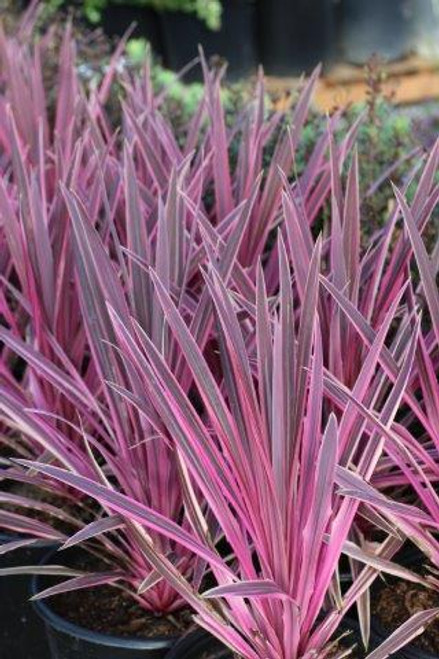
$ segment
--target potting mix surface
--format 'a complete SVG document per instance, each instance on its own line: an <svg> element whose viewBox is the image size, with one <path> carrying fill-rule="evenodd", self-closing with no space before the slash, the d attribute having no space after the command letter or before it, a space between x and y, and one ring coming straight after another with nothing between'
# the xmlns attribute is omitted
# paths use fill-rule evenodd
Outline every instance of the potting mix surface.
<svg viewBox="0 0 439 659"><path fill-rule="evenodd" d="M143 608L127 593L110 586L101 586L96 588L79 591L74 591L50 598L50 607L53 611L65 619L75 624L95 632L119 636L147 638L159 636L179 636L191 625L191 612L187 609L177 612L170 616L159 616L151 614Z"/></svg>
<svg viewBox="0 0 439 659"><path fill-rule="evenodd" d="M168 615L158 615L150 612L141 606L126 590L110 585L101 585L93 588L70 591L53 596L47 601L51 610L67 621L94 632L116 636L144 638L180 636L192 625L192 615L190 610L186 608ZM71 567L86 571L96 571L109 569L107 565L97 557L74 548L65 552L65 563Z"/></svg>

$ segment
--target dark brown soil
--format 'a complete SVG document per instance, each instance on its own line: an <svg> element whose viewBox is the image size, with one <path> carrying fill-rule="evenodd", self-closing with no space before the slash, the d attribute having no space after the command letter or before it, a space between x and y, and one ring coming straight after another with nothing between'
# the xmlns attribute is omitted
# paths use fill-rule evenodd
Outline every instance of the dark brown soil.
<svg viewBox="0 0 439 659"><path fill-rule="evenodd" d="M68 592L53 596L47 601L51 610L70 622L95 632L119 636L146 638L158 636L180 636L192 625L192 615L190 609L185 609L170 615L157 615L148 611L139 604L130 593L118 587L105 585L92 588ZM91 555L80 549L66 550L64 563L71 567L85 571L94 571L105 570L106 566L95 556ZM43 588L57 582L52 579L44 578L39 586Z"/></svg>
<svg viewBox="0 0 439 659"><path fill-rule="evenodd" d="M47 602L53 611L68 621L93 631L113 635L146 638L157 636L179 636L188 629L192 622L190 610L179 611L171 616L158 616L146 610L127 592L113 586L100 586L90 589L85 589L61 594L50 598ZM10 492L62 508L71 515L86 522L93 518L90 511L97 505L91 500L85 499L75 504L69 497L65 498L54 493L23 483L5 482ZM65 521L38 509L27 508L23 510L22 506L11 504L2 504L5 509L37 519L49 524L62 531L68 533L73 531ZM88 571L108 570L108 566L100 558L79 550L72 553L65 552L64 556L68 559L69 566ZM45 578L41 583L41 589L56 582Z"/></svg>
<svg viewBox="0 0 439 659"><path fill-rule="evenodd" d="M392 632L411 616L420 611L439 606L439 592L427 589L420 585L402 581L395 581L381 588L372 599L372 612L377 618L381 627ZM435 619L427 628L424 633L413 641L414 645L435 655L439 654L439 619Z"/></svg>
<svg viewBox="0 0 439 659"><path fill-rule="evenodd" d="M187 609L176 613L171 616L159 616L152 614L144 609L126 592L110 586L101 586L95 588L70 592L52 597L50 601L50 608L56 613L68 621L96 632L119 636L125 636L147 638L158 636L180 636L191 624L191 613Z"/></svg>

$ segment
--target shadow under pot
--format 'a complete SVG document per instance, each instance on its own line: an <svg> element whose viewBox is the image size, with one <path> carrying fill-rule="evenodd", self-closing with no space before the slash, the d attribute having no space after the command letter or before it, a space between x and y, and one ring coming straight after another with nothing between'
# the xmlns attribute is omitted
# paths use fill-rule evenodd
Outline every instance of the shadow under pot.
<svg viewBox="0 0 439 659"><path fill-rule="evenodd" d="M30 575L12 575L0 577L0 656L10 659L35 659L35 657L48 658L48 644L44 629L29 599L30 595ZM19 548L0 556L0 568L19 567L39 564L43 558L51 549L55 551L57 544L42 540L31 545ZM0 534L0 546L22 538L18 536L8 534Z"/></svg>
<svg viewBox="0 0 439 659"><path fill-rule="evenodd" d="M109 632L94 631L68 619L58 611L69 608L71 600L62 601L67 595L77 597L76 604L79 610L83 610L82 617L91 619L99 606L99 597L94 606L89 607L90 600L84 601L84 607L81 603L81 596L93 596L92 592L102 588L108 589L108 593L117 590L109 586L98 587L66 594L60 594L41 600L37 600L33 602L34 609L44 623L50 651L49 659L110 659L163 659L178 639L178 634L164 634L159 632L155 636L153 630L144 635L131 636L127 633L113 634ZM32 578L31 585L31 594L34 595L57 582L52 578L37 575ZM54 552L49 552L41 563L48 565L55 561ZM70 556L68 562L69 566L75 565L76 561ZM152 627L154 623L154 616L149 616ZM59 564L58 556L55 562ZM133 621L134 626L138 621Z"/></svg>

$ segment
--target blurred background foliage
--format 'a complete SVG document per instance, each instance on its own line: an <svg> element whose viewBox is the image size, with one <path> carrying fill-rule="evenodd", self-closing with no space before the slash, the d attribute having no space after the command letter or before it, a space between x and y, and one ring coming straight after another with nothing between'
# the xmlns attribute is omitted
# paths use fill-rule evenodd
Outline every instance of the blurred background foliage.
<svg viewBox="0 0 439 659"><path fill-rule="evenodd" d="M380 225L387 212L390 195L390 179L399 184L412 166L412 154L431 147L439 124L437 103L421 108L397 108L393 99L385 90L386 69L381 60L375 56L364 65L363 74L367 90L366 99L363 103L352 104L344 108L339 127L341 133L362 114L363 119L358 138L358 147L363 198L363 211L367 216L371 234ZM59 49L67 17L71 17L77 48L78 73L87 85L94 86L105 71L119 38L107 34L101 21L108 0L85 0L81 2L67 2L63 0L48 0L43 2L34 38L38 39L50 30L51 39L45 63L45 78L48 89L55 90ZM202 81L187 82L187 76L182 76L163 65L163 59L153 51L147 39L141 35L130 37L118 64L120 69L133 70L143 67L147 61L150 68L155 91L163 93L163 111L176 129L185 126L202 101L204 90ZM226 76L222 89L222 97L227 120L231 124L252 95L255 79L254 74L232 82ZM318 138L326 129L327 117L315 109L304 131L303 138L291 176L303 171L309 155ZM130 0L140 5L158 6L197 13L202 3L205 11L213 3L182 0ZM16 0L0 0L0 9L5 28L13 33L21 14ZM284 112L278 130L288 130L300 85L292 90L288 109ZM267 114L279 111L276 94L266 93L265 102ZM110 101L114 105L115 125L123 88L115 86ZM265 151L265 165L271 160L277 136L275 135ZM333 107L330 113L338 111L339 107ZM397 163L389 172L390 163ZM373 188L374 194L367 194Z"/></svg>
<svg viewBox="0 0 439 659"><path fill-rule="evenodd" d="M130 0L127 3L126 0L84 0L76 3L82 10L86 18L92 23L96 24L101 21L103 12L110 4L119 5L130 5L134 7L151 7L158 11L180 11L185 13L192 14L205 23L210 30L218 30L221 25L222 6L220 0ZM46 3L48 12L54 14L64 6L73 4L65 0L48 0Z"/></svg>

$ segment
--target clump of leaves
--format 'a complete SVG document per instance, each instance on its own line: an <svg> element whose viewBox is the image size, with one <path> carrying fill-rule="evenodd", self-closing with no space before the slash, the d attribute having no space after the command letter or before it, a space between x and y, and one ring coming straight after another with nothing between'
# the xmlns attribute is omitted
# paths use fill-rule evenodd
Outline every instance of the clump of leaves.
<svg viewBox="0 0 439 659"><path fill-rule="evenodd" d="M57 108L49 114L50 101L42 85L39 43L34 51L17 38L2 36L4 102L0 107L1 138L4 145L0 191L3 280L1 301L3 317L0 405L5 426L22 437L17 444L9 434L7 445L14 457L49 459L71 471L96 480L143 503L161 517L181 521L193 498L181 482L182 463L172 445L162 441L162 421L152 409L149 421L118 393L137 386L139 376L123 361L111 309L123 315L127 326L136 325L152 340L179 377L182 388L193 398L193 377L175 340L170 336L148 269L155 268L196 335L199 348L211 353L215 343L213 312L201 272L212 256L225 281L236 279L239 291L251 301L255 299L256 262L266 253L266 238L275 225L281 205L281 181L277 169L292 162L308 112L317 72L305 85L296 109L294 136L282 132L263 187L260 172L261 155L278 119L266 115L263 80L259 80L253 100L229 127L221 93L221 71L209 69L203 59L205 78L204 95L186 128L181 144L161 110L163 92L155 93L148 67L141 73L124 69L120 74L125 91L122 128L114 132L105 108L117 69L117 53L99 86L84 93L75 67L75 48L69 26L64 36L57 87ZM82 543L100 554L111 567L108 577L94 574L56 589L93 586L103 579L121 581L144 606L158 612L170 612L184 603L180 592L157 576L137 542L145 533L111 513L106 506L96 508L90 528L81 513L68 517L76 532L72 540L50 522L54 507L22 494L14 502L23 512L3 510L0 515L2 527L27 536L60 540L67 545ZM306 171L302 196L311 214L316 213L330 189L329 166L320 147ZM204 572L198 558L155 535L153 545L176 558L177 567L198 585ZM64 494L53 479L43 480L4 459L2 478ZM236 167L232 170L229 161L230 140L238 131L240 136ZM24 366L18 380L8 366L15 354ZM36 520L27 513L32 507L46 513L47 521ZM270 273L270 289L278 288L278 274ZM353 136L349 133L342 149L349 150ZM317 199L311 192L321 180ZM204 202L208 191L213 192L209 205Z"/></svg>

